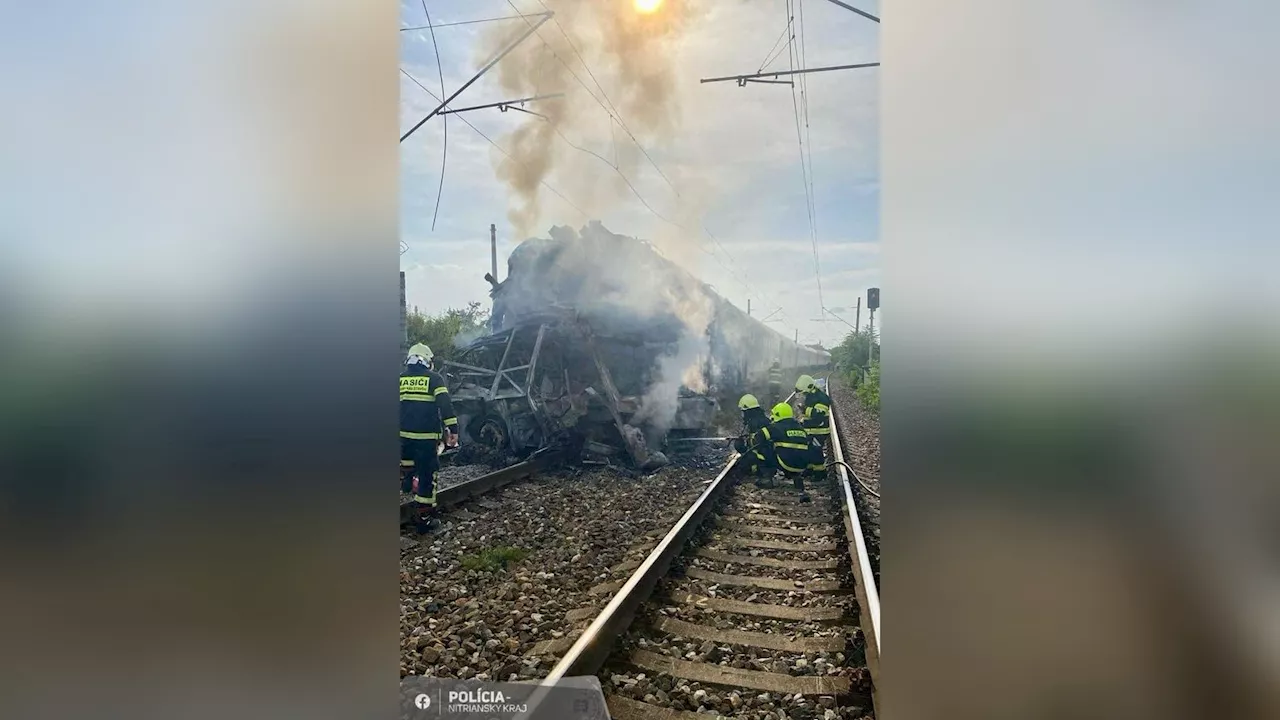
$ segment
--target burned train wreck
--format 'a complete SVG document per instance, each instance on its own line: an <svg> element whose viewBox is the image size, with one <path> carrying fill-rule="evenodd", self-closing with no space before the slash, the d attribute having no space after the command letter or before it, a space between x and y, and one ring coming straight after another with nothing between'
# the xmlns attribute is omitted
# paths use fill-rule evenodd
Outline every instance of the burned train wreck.
<svg viewBox="0 0 1280 720"><path fill-rule="evenodd" d="M707 429L718 409L715 390L740 388L763 375L775 359L785 368L813 368L827 364L829 355L796 344L743 313L641 240L615 235L595 221L577 232L565 227L552 228L550 239L531 239L519 245L509 257L507 278L500 284L488 275L494 306L488 334L466 345L458 360L443 363L464 441L523 455L554 442L566 443L587 453L649 469L667 462L657 449L669 432L696 433Z"/></svg>

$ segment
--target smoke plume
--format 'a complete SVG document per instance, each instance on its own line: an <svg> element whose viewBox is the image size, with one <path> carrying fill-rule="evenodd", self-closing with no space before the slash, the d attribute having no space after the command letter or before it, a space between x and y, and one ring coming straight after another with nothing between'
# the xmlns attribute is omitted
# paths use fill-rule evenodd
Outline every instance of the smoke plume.
<svg viewBox="0 0 1280 720"><path fill-rule="evenodd" d="M636 139L647 147L673 132L679 121L675 49L693 14L692 0L665 0L655 13L640 14L629 0L538 0L521 8L528 12L554 11L555 16L495 67L495 76L507 98L561 92L565 96L532 104L530 108L546 117L529 116L504 142L511 157L495 156L497 176L512 189L508 217L518 238L529 237L540 224L545 190L540 184L555 174L558 186L579 206L598 217L603 206L630 195L624 180L605 164L615 165L627 178L634 178L644 156L615 118L620 116ZM513 20L482 35L480 61L486 61L529 28L529 24Z"/></svg>
<svg viewBox="0 0 1280 720"><path fill-rule="evenodd" d="M697 392L706 389L700 366L708 351L708 344L705 336L690 332L682 336L673 353L661 356L657 361L649 386L640 400L640 407L632 420L632 424L643 425L646 430L647 440L652 444L666 435L676 417L681 385Z"/></svg>

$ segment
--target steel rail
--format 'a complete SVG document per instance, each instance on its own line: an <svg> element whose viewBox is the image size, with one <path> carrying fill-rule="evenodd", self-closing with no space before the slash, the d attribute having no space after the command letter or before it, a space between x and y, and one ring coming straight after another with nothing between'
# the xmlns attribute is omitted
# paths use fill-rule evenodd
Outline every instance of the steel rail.
<svg viewBox="0 0 1280 720"><path fill-rule="evenodd" d="M850 542L850 552L852 568L855 574L856 586L855 590L860 606L860 624L866 639L868 667L872 674L873 686L877 686L879 674L881 608L878 591L870 565L869 556L859 520L850 476L851 470L846 469L840 442L834 402L830 417L832 431L830 435L833 459L841 464L834 465L839 474L846 510L845 519Z"/></svg>
<svg viewBox="0 0 1280 720"><path fill-rule="evenodd" d="M735 453L716 477L662 539L545 678L538 683L543 687L528 700L528 712L518 717L532 717L550 687L566 677L593 675L602 667L618 638L629 628L637 610L650 598L659 581L667 575L672 561L679 556L688 540L692 537L731 483L728 476L741 456Z"/></svg>
<svg viewBox="0 0 1280 720"><path fill-rule="evenodd" d="M443 509L452 507L533 475L545 469L560 459L560 454L552 448L535 454L527 460L437 491L436 499L438 508ZM411 502L400 504L401 521L405 522Z"/></svg>

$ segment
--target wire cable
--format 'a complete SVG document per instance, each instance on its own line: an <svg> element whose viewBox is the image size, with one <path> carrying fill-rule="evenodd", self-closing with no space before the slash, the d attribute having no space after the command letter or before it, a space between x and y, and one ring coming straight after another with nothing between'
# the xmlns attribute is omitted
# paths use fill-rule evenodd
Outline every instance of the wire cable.
<svg viewBox="0 0 1280 720"><path fill-rule="evenodd" d="M437 196L433 213L431 230L435 230L441 200L447 161L448 133L448 116L444 115L443 122L442 163L439 180ZM434 28L431 28L430 33L435 54L442 96L447 94L444 87L442 65L434 32ZM428 22L428 27L431 27L431 18L426 4L426 0L422 0L422 6Z"/></svg>
<svg viewBox="0 0 1280 720"><path fill-rule="evenodd" d="M575 43L556 17L552 15L552 20L604 98L603 102L571 66L547 41L537 29L535 34L554 58L568 71L570 75L605 113L615 120L671 189L677 197L682 197L678 189L640 142L624 121ZM571 142L553 126L557 133L570 146L599 158L614 169L650 213L667 224L690 233L688 228L671 220L655 210L652 206L638 191L630 179L615 166L596 153L577 146ZM758 300L763 299L759 290L745 280L734 270L716 260L747 290ZM703 230L724 253L730 264L737 265L733 257L703 224ZM508 5L531 26L530 16L522 13L512 0L507 0ZM547 12L552 12L542 0L537 0Z"/></svg>
<svg viewBox="0 0 1280 720"><path fill-rule="evenodd" d="M615 106L583 57L577 46L556 17L552 16L552 20L559 30L589 76L595 84L608 106L607 112L612 109L611 115L618 123L640 150L641 152L673 191L680 195L675 186L648 152L635 136L622 118L620 113ZM550 11L543 0L537 0L545 10Z"/></svg>
<svg viewBox="0 0 1280 720"><path fill-rule="evenodd" d="M399 28L401 32L408 31L414 31L432 28L440 28L483 23L500 21L514 19L519 19L523 15L516 15L494 18L480 19L437 24L430 24L423 26L416 26Z"/></svg>
<svg viewBox="0 0 1280 720"><path fill-rule="evenodd" d="M805 147L801 131L801 112L794 85L791 89L793 105L793 113L802 172L802 183L805 193L806 209L810 230L810 237L815 259L815 277L817 284L820 307L825 307L823 301L820 275L817 271L816 225L814 215L814 206L808 165L806 161ZM789 60L793 71L799 56L799 50L793 33L792 38L789 42ZM787 0L788 19L794 19L794 8L792 0Z"/></svg>
<svg viewBox="0 0 1280 720"><path fill-rule="evenodd" d="M770 50L766 55L766 59L761 64L757 72L763 72L764 68L781 54L782 47L781 43L783 39L791 30L791 21L789 18L783 30Z"/></svg>
<svg viewBox="0 0 1280 720"><path fill-rule="evenodd" d="M500 145L473 124L463 114L458 114L457 117L507 158L522 165L526 164L514 157ZM588 213L569 199L562 193L544 180L540 180L540 184L562 200L568 205L577 211L584 220L590 217ZM441 98L438 97L415 77L403 68L400 68L401 72L437 102L441 102Z"/></svg>
<svg viewBox="0 0 1280 720"><path fill-rule="evenodd" d="M816 192L814 176L815 171L812 156L812 142L810 129L807 84L807 74L800 76L801 94L804 117L806 147L805 148L808 160L809 188L808 200L810 204L811 228L811 238L820 311L819 318L826 318L822 311L825 307L822 287L818 243L816 200ZM798 0L800 17L799 30L801 68L808 67L805 41L804 0Z"/></svg>

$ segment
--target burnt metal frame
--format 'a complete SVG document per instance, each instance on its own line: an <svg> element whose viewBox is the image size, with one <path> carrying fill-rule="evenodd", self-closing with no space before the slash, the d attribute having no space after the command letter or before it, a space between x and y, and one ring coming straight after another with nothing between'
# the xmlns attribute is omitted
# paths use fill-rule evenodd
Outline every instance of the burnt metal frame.
<svg viewBox="0 0 1280 720"><path fill-rule="evenodd" d="M485 378L492 376L493 380L488 389L488 396L484 398L486 402L523 399L528 403L545 437L547 430L545 419L538 411L538 404L532 395L533 380L535 375L542 345L548 328L546 322L538 325L538 331L528 363L522 365L505 367L517 334L524 328L516 327L511 330L506 342L503 353L496 370L492 370L454 361L443 361L445 366L458 368L469 371L461 374ZM510 374L525 370L524 388ZM508 438L514 450L515 437L513 433L508 432ZM511 390L502 390L503 379L511 386ZM509 418L503 416L504 421L510 423Z"/></svg>

